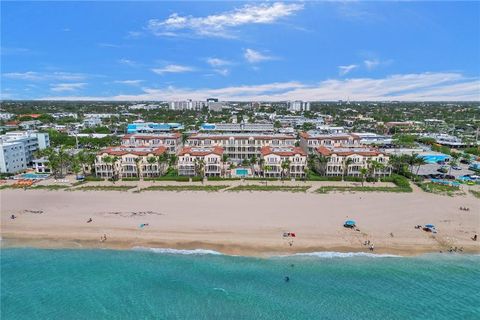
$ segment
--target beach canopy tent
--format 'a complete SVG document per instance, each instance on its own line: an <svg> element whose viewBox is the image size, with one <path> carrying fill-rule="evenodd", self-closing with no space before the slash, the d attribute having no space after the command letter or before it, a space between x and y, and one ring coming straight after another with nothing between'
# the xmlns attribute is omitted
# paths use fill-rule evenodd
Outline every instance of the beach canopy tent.
<svg viewBox="0 0 480 320"><path fill-rule="evenodd" d="M436 227L432 224L426 224L425 227L428 228L433 229Z"/></svg>
<svg viewBox="0 0 480 320"><path fill-rule="evenodd" d="M344 227L349 228L354 228L356 225L355 221L351 220L347 220L346 222L345 220Z"/></svg>

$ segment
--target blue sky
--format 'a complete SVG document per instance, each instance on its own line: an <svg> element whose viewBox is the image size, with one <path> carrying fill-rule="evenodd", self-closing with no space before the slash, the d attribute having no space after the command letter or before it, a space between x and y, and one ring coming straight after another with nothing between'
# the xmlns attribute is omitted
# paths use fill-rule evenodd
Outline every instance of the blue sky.
<svg viewBox="0 0 480 320"><path fill-rule="evenodd" d="M167 100L204 99L212 96L227 100L338 100L480 100L480 2L271 2L53 2L9 2L1 1L1 94L3 99L134 100Z"/></svg>

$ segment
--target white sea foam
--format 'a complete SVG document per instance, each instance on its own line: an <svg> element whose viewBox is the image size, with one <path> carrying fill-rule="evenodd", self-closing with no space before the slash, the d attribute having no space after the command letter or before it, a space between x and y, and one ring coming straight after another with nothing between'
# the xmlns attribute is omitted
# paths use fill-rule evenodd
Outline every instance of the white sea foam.
<svg viewBox="0 0 480 320"><path fill-rule="evenodd" d="M325 251L323 252L316 252L298 253L291 255L285 255L279 257L296 257L301 256L310 257L325 258L329 259L334 258L341 258L360 257L379 258L398 257L402 256L387 254L378 254L362 252L335 252Z"/></svg>
<svg viewBox="0 0 480 320"><path fill-rule="evenodd" d="M187 250L168 248L159 248L139 247L134 247L131 249L138 251L146 251L163 254L168 254L189 255L221 255L223 254L217 251L204 249L195 249Z"/></svg>

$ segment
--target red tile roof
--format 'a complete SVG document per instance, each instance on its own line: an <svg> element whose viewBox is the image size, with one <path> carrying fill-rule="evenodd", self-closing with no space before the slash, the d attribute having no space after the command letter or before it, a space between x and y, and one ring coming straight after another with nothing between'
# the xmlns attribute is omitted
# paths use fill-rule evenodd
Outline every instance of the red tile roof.
<svg viewBox="0 0 480 320"><path fill-rule="evenodd" d="M179 156L182 156L186 154L189 154L193 156L203 156L211 154L223 155L224 151L225 150L221 147L217 146L213 147L185 147L180 151Z"/></svg>
<svg viewBox="0 0 480 320"><path fill-rule="evenodd" d="M107 153L107 154L117 156L121 156L129 154L140 156L145 156L150 154L158 156L166 152L167 152L167 148L166 148L162 146L156 148L140 147L110 147L102 150L98 153L99 155Z"/></svg>
<svg viewBox="0 0 480 320"><path fill-rule="evenodd" d="M293 156L297 154L301 155L302 156L307 156L306 152L302 149L298 147L287 147L289 146L275 147L265 146L261 148L261 154L264 156L271 154L273 154L281 156Z"/></svg>
<svg viewBox="0 0 480 320"><path fill-rule="evenodd" d="M173 133L161 134L154 134L150 135L140 134L128 134L124 135L122 139L125 140L129 139L133 137L137 139L149 140L160 139L177 139L181 137L181 134L178 132L171 132Z"/></svg>
<svg viewBox="0 0 480 320"><path fill-rule="evenodd" d="M200 133L202 134L194 134L188 137L188 139L203 140L229 140L230 138L239 139L249 139L251 138L257 140L280 140L295 139L295 136L291 135L261 135L257 134L245 135L234 135L236 134L229 135L219 134L217 135L210 133L208 135Z"/></svg>
<svg viewBox="0 0 480 320"><path fill-rule="evenodd" d="M383 153L378 151L378 150L370 148L336 148L328 148L324 146L320 146L316 148L317 153L327 156L334 154L341 156L347 156L357 154L355 155L370 156L377 156L383 154Z"/></svg>

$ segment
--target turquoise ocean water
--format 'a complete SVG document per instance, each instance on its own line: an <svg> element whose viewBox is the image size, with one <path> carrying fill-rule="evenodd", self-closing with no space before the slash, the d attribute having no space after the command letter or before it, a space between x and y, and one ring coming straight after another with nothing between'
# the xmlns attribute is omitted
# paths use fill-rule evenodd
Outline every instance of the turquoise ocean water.
<svg viewBox="0 0 480 320"><path fill-rule="evenodd" d="M428 255L417 257L376 257L361 255L327 253L263 259L184 251L174 253L163 250L114 251L108 250L69 250L3 249L1 253L1 319L383 319L480 319L480 256L458 255ZM285 281L287 275L291 281Z"/></svg>

